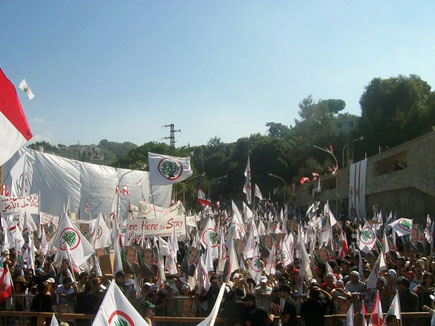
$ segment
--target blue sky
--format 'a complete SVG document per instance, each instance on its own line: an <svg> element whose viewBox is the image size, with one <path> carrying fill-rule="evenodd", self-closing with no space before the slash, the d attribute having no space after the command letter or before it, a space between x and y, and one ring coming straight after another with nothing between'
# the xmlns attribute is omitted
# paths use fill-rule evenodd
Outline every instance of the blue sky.
<svg viewBox="0 0 435 326"><path fill-rule="evenodd" d="M183 1L114 1L108 0L42 1L4 1L0 3L0 67L16 86L24 77L36 96L31 102L20 92L20 98L36 140L46 140L53 144L97 143L104 138L117 142L129 141L140 145L148 141L161 141L169 133L162 125L172 123L183 132L177 134L177 146L205 144L211 137L218 136L226 143L254 133L266 133L265 123L270 121L291 124L297 116L299 101L311 94L314 99L341 98L347 102L346 112L360 114L359 99L371 78L415 74L435 86L434 56L435 52L435 2L431 1Z"/></svg>

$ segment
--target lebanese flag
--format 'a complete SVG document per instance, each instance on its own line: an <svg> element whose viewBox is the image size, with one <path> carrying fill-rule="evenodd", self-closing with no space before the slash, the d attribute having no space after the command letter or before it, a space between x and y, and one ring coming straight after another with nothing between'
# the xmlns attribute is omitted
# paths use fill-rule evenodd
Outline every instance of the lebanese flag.
<svg viewBox="0 0 435 326"><path fill-rule="evenodd" d="M362 301L361 309L362 321L362 326L367 326L367 321L366 317L368 313L367 314L367 310L363 299Z"/></svg>
<svg viewBox="0 0 435 326"><path fill-rule="evenodd" d="M12 291L12 282L8 267L7 265L6 265L3 270L2 276L0 278L0 302L2 302L11 295Z"/></svg>
<svg viewBox="0 0 435 326"><path fill-rule="evenodd" d="M383 315L382 308L379 295L379 291L377 291L375 298L375 299L371 316L369 322L368 326L382 326L383 324Z"/></svg>
<svg viewBox="0 0 435 326"><path fill-rule="evenodd" d="M1 69L0 70L0 166L10 159L19 148L32 138L32 134L18 98L14 85L10 82Z"/></svg>
<svg viewBox="0 0 435 326"><path fill-rule="evenodd" d="M202 205L203 206L211 206L212 204L210 200L206 199L206 195L205 194L200 187L198 190L198 195L197 199L198 203Z"/></svg>
<svg viewBox="0 0 435 326"><path fill-rule="evenodd" d="M342 259L343 259L345 255L348 255L348 246L346 237L343 232L344 231L340 230L341 240L341 247L339 253L339 258Z"/></svg>

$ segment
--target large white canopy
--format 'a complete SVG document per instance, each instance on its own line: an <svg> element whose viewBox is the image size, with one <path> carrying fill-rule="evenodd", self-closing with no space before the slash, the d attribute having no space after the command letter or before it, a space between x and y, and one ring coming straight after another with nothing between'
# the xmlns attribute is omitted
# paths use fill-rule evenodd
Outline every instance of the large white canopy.
<svg viewBox="0 0 435 326"><path fill-rule="evenodd" d="M169 207L172 189L172 185L152 186L152 197L150 193L149 172L116 168L77 161L50 154L40 152L25 148L21 148L10 160L3 165L2 176L2 184L7 184L8 190L15 188L12 184L16 169L25 175L27 193L40 193L40 211L55 215L61 215L69 197L71 211L76 213L82 219L88 219L88 215L85 211L86 200L89 205L92 217L96 218L99 212L108 214L111 210L112 200L119 181L121 187L127 185L130 195L124 196L120 188L120 208L121 218L125 218L129 203L137 206L142 199L142 192L146 201L164 207Z"/></svg>

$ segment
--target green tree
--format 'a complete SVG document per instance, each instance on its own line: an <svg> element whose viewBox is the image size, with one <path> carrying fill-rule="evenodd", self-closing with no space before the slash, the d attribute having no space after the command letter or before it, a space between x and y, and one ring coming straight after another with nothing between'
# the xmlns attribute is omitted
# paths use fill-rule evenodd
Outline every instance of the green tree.
<svg viewBox="0 0 435 326"><path fill-rule="evenodd" d="M364 136L366 146L365 149L370 156L378 151L378 146L384 147L392 147L431 131L435 115L435 108L434 95L429 85L419 77L411 74L409 77L402 76L385 79L377 78L373 79L366 88L360 99L361 110L362 114L358 128L358 133Z"/></svg>

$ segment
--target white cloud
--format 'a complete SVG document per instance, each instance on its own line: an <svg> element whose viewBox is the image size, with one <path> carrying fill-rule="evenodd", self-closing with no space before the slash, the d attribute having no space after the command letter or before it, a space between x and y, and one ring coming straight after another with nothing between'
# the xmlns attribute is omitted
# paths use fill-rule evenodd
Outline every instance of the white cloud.
<svg viewBox="0 0 435 326"><path fill-rule="evenodd" d="M42 118L34 117L36 118L32 118L32 122L39 123L44 123L44 119Z"/></svg>

